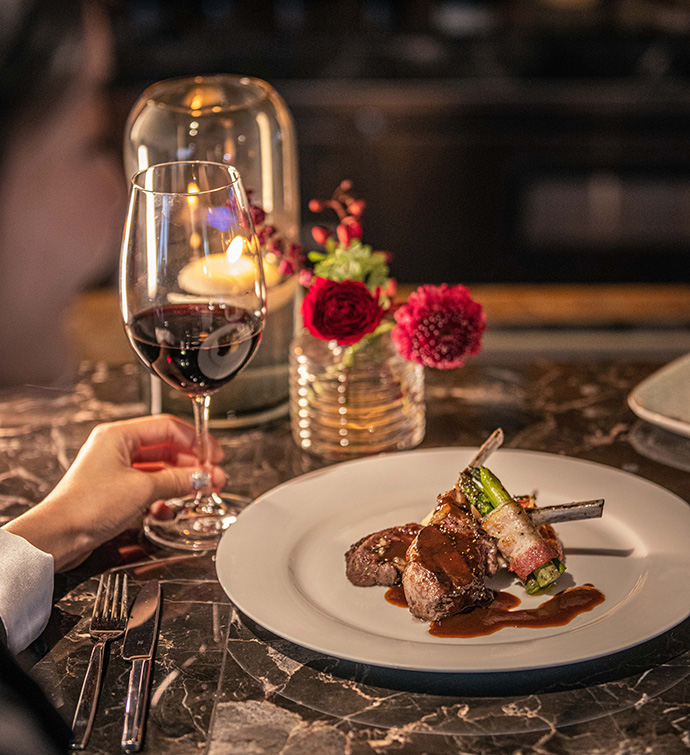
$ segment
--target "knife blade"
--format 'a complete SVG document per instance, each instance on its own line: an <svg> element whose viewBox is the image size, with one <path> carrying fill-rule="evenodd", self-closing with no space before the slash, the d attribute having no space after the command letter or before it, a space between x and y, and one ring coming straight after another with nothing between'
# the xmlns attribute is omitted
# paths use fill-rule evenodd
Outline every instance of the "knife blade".
<svg viewBox="0 0 690 755"><path fill-rule="evenodd" d="M161 586L157 580L152 580L144 585L139 592L133 604L128 622L122 650L123 659L132 661L125 708L125 718L121 742L121 747L124 752L139 752L142 747L148 699L151 666L158 630L161 602Z"/></svg>

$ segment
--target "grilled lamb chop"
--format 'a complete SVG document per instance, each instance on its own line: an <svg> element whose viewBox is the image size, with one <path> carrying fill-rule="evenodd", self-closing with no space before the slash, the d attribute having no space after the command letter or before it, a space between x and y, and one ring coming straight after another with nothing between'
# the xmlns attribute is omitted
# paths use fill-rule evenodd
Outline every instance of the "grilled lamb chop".
<svg viewBox="0 0 690 755"><path fill-rule="evenodd" d="M374 585L391 586L399 584L404 567L408 548L422 527L416 523L409 523L402 526L391 527L366 536L351 546L346 555L346 576L356 586L370 586Z"/></svg>
<svg viewBox="0 0 690 755"><path fill-rule="evenodd" d="M452 615L472 606L486 604L493 600L494 593L484 585L485 577L490 576L496 572L498 565L496 545L473 516L461 492L454 489L439 496L437 506L428 525L421 530L408 549L406 563L402 577L403 588L410 611L418 618L428 621L434 621Z"/></svg>

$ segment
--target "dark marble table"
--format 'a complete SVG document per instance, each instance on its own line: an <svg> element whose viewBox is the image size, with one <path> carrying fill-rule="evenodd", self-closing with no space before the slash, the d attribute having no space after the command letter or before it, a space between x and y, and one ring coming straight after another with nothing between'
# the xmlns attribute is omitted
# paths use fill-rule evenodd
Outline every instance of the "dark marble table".
<svg viewBox="0 0 690 755"><path fill-rule="evenodd" d="M278 754L442 753L540 755L629 755L686 753L690 747L690 620L641 646L602 660L525 673L432 675L373 668L328 658L275 637L236 612L216 581L213 556L171 555L148 546L135 531L100 549L76 571L56 576L55 607L47 630L21 658L70 721L92 645L87 630L98 574L106 568L126 569L134 589L151 577L163 581L164 604L152 686L146 751L162 755L201 752L217 755L255 753ZM477 445L498 425L506 431L506 446L565 454L606 464L654 481L690 501L690 442L640 422L625 405L628 391L659 364L594 362L469 365L462 370L427 375L428 429L424 447ZM96 422L144 413L134 367L85 369L74 390L62 392L29 388L0 395L0 521L5 521L40 500L57 481ZM279 483L325 464L294 447L286 419L259 428L215 432L225 449L233 491L253 498ZM119 749L128 668L114 642L94 730L87 753L117 753Z"/></svg>

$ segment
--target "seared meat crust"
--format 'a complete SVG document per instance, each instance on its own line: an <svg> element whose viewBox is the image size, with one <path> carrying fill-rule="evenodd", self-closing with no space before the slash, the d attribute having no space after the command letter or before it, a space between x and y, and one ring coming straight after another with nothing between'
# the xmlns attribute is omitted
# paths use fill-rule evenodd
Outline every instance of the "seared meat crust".
<svg viewBox="0 0 690 755"><path fill-rule="evenodd" d="M374 585L391 586L399 584L404 567L408 548L422 527L416 523L409 523L405 525L388 528L366 536L351 546L346 555L346 576L356 586L370 586Z"/></svg>
<svg viewBox="0 0 690 755"><path fill-rule="evenodd" d="M494 593L484 585L485 578L494 574L498 566L497 549L495 544L471 513L469 506L460 492L454 488L439 497L437 506L428 525L421 530L408 549L407 562L402 575L403 588L410 611L418 618L428 621L433 621L452 615L472 606L485 604L493 601Z"/></svg>

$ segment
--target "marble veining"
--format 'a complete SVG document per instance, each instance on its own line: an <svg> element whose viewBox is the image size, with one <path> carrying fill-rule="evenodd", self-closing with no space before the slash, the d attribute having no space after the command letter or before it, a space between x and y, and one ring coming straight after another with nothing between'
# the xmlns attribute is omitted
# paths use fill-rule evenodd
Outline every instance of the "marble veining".
<svg viewBox="0 0 690 755"><path fill-rule="evenodd" d="M632 707L637 708L690 676L690 653L672 658L679 645L689 645L690 620L672 630L673 639L653 640L633 650L619 653L614 657L554 669L494 674L429 674L379 669L321 656L280 639L235 612L229 633L229 652L240 666L261 684L265 694L282 696L345 720L388 728L397 728L403 723L407 730L425 733L462 735L479 734L508 734L547 730L591 721ZM649 656L657 659L657 666L647 669Z"/></svg>
<svg viewBox="0 0 690 755"><path fill-rule="evenodd" d="M101 549L75 571L56 577L55 608L44 637L20 657L70 720L91 649L88 626L98 574L106 568L126 569L134 591L148 578L162 581L164 603L154 671L145 751L164 755L197 752L219 755L256 753L341 755L408 753L487 755L672 755L690 750L690 619L642 645L609 657L560 668L509 674L424 674L369 667L328 657L289 643L250 621L234 608L216 581L213 556L169 555L146 544L138 532L127 533ZM690 441L640 423L626 405L627 392L661 365L599 361L570 363L473 364L449 373L427 373L427 433L423 447L475 446L498 425L506 432L506 446L565 454L606 464L652 480L690 501ZM60 478L95 423L144 413L137 369L84 365L75 388L59 391L31 388L0 394L0 521L5 521L39 501ZM252 498L295 476L326 465L293 446L285 418L258 428L214 431L225 450L230 490ZM116 640L112 647L95 728L87 753L118 753L128 669Z"/></svg>

